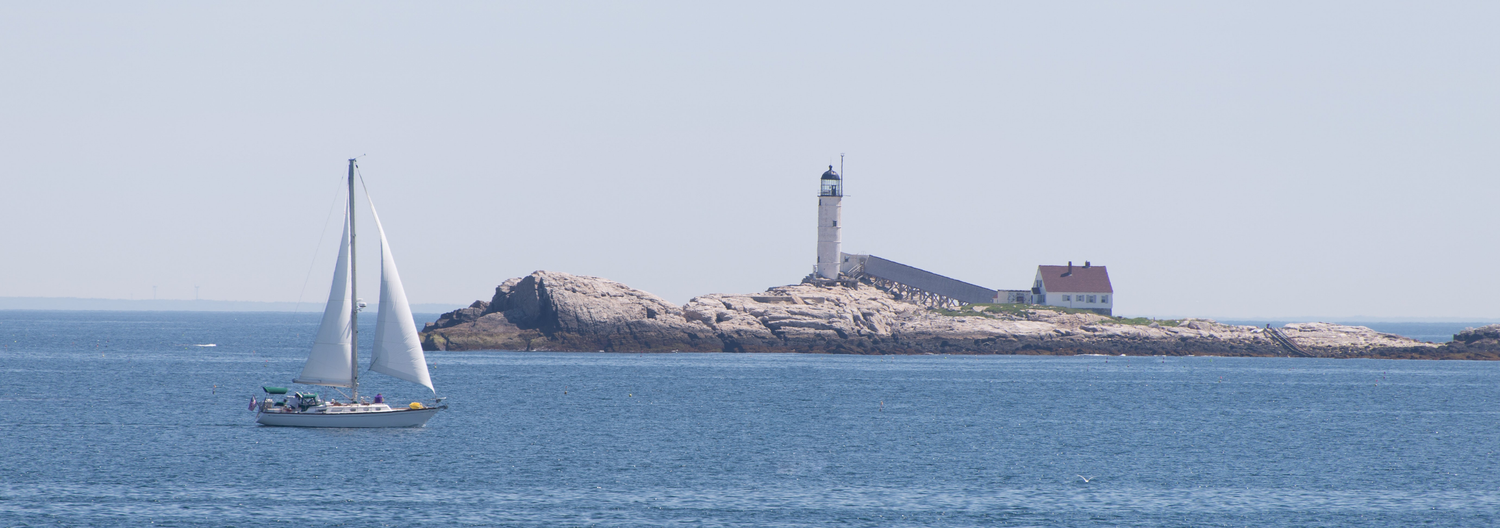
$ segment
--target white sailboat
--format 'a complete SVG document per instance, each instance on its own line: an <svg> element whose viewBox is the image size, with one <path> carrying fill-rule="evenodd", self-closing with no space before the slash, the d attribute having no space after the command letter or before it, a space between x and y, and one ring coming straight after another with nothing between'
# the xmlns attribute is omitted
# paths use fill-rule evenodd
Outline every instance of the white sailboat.
<svg viewBox="0 0 1500 528"><path fill-rule="evenodd" d="M356 294L357 267L355 261L354 197L355 159L349 159L349 200L333 282L320 327L303 370L293 383L349 388L353 391L349 402L321 400L316 395L297 393L287 398L285 388L265 387L267 397L251 406L257 410L257 423L273 426L315 427L421 427L434 415L447 407L440 398L429 404L415 402L403 407L392 407L378 397L374 402L360 399L357 314L363 306ZM380 236L382 261L379 308L369 370L421 385L434 392L415 324L384 232L371 199L369 203ZM273 400L272 395L281 395L280 401Z"/></svg>

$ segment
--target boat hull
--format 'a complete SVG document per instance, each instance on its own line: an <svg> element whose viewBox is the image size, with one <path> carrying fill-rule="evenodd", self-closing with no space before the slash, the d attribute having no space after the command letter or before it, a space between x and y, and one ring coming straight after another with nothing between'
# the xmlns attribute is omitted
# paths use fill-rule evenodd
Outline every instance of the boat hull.
<svg viewBox="0 0 1500 528"><path fill-rule="evenodd" d="M294 427L349 428L394 428L423 426L433 416L447 406L429 408L397 410L377 412L347 413L260 413L257 419L258 423L269 426Z"/></svg>

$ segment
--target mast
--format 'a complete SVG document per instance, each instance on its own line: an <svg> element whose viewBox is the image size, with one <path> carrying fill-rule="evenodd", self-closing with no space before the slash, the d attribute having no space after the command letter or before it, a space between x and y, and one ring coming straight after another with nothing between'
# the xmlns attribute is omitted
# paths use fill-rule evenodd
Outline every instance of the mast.
<svg viewBox="0 0 1500 528"><path fill-rule="evenodd" d="M350 345L351 361L351 377L354 403L359 403L358 382L358 337L357 318L359 310L359 305L357 293L357 286L355 239L355 231L354 227L355 217L354 211L355 199L354 179L355 175L355 159L349 159L348 177L349 199L349 264L351 311L351 341Z"/></svg>

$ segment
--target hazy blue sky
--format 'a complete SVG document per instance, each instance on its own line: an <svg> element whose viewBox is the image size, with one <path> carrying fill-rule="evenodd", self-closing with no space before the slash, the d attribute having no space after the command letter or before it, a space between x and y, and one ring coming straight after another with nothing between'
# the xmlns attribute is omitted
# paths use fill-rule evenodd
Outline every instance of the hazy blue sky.
<svg viewBox="0 0 1500 528"><path fill-rule="evenodd" d="M208 299L319 302L326 296L345 159L356 156L385 223L412 302L465 302L488 297L503 279L545 269L611 278L677 302L709 292L750 292L800 280L814 265L817 176L847 152L844 250L878 255L994 288L1028 288L1037 265L1090 261L1110 267L1121 315L1500 318L1496 197L1500 189L1500 5L1495 2L1006 3L527 3L244 2L234 3L11 2L0 4L0 245L0 296L143 298L192 298L195 284ZM372 237L364 239L366 270L379 266Z"/></svg>

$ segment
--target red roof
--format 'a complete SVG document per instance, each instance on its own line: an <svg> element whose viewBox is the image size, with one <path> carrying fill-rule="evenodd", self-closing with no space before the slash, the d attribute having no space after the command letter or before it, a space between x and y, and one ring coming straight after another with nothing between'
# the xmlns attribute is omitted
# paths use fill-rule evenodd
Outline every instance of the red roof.
<svg viewBox="0 0 1500 528"><path fill-rule="evenodd" d="M1105 266L1091 266L1087 268L1075 265L1071 267L1071 274L1069 274L1069 266L1058 266L1040 265L1039 270L1045 291L1052 292L1114 293Z"/></svg>

